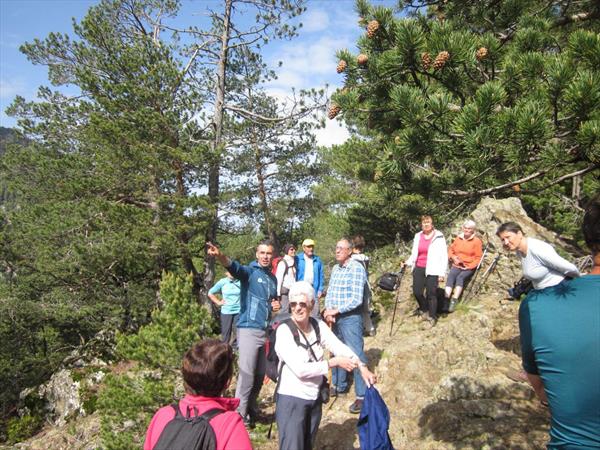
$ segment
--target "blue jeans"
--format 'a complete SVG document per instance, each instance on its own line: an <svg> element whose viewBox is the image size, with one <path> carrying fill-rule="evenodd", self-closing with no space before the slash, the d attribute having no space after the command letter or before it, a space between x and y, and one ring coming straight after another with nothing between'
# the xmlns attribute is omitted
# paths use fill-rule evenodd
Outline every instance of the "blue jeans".
<svg viewBox="0 0 600 450"><path fill-rule="evenodd" d="M338 315L335 323L333 327L334 334L354 352L362 362L367 363L367 359L364 352L362 308L358 308L350 313ZM348 389L348 373L343 369L336 367L332 369L332 382L336 387L338 392L342 392ZM366 390L366 385L360 373L360 368L354 369L354 381L355 391L357 398L363 398Z"/></svg>

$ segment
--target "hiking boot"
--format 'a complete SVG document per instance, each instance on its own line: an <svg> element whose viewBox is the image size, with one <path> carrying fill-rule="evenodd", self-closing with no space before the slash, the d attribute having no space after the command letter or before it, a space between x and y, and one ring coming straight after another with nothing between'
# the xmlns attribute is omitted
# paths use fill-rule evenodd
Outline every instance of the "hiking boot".
<svg viewBox="0 0 600 450"><path fill-rule="evenodd" d="M452 299L450 302L448 309L448 311L449 313L453 313L455 310L457 303L456 299Z"/></svg>
<svg viewBox="0 0 600 450"><path fill-rule="evenodd" d="M376 329L373 327L370 328L372 329L366 330L364 331L363 336L368 337L372 337L376 335Z"/></svg>
<svg viewBox="0 0 600 450"><path fill-rule="evenodd" d="M243 417L243 423L246 429L251 429L255 428L255 421L250 414L247 414L247 415Z"/></svg>
<svg viewBox="0 0 600 450"><path fill-rule="evenodd" d="M429 317L428 316L427 321L428 321L431 328L435 327L437 324L437 318Z"/></svg>
<svg viewBox="0 0 600 450"><path fill-rule="evenodd" d="M359 414L362 408L363 403L363 399L357 399L350 405L349 410L349 412L353 414Z"/></svg>
<svg viewBox="0 0 600 450"><path fill-rule="evenodd" d="M420 317L425 313L422 311L418 308L416 308L411 314L412 317Z"/></svg>

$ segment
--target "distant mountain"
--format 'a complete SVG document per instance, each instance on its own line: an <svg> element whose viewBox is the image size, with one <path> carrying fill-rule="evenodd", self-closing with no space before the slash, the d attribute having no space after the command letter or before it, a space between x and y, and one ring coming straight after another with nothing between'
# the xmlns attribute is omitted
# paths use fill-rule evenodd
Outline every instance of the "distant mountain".
<svg viewBox="0 0 600 450"><path fill-rule="evenodd" d="M0 127L0 156L4 154L7 145L13 143L25 143L26 141L18 135L18 134L13 128Z"/></svg>

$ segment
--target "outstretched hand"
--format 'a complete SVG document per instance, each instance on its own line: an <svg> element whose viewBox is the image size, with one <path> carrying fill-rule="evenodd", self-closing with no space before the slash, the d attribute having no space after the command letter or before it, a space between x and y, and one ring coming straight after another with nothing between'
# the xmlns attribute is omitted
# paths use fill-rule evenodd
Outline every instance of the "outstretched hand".
<svg viewBox="0 0 600 450"><path fill-rule="evenodd" d="M221 252L219 248L215 245L210 242L206 242L207 252L207 254L208 256L217 257L221 255Z"/></svg>

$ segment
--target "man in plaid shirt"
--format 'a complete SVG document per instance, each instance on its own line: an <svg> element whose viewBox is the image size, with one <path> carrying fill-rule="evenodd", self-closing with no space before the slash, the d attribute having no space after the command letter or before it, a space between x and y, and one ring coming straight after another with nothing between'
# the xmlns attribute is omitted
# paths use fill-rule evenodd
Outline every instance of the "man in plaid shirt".
<svg viewBox="0 0 600 450"><path fill-rule="evenodd" d="M367 361L364 351L362 307L364 287L367 279L366 272L362 264L352 259L352 243L347 239L343 239L337 242L335 253L337 264L333 267L326 294L324 318L328 324L332 325L335 335L358 355L361 361L360 366L366 365ZM360 413L366 389L365 383L358 367L354 371L354 379L356 399L349 409L351 413ZM332 369L332 393L335 395L348 392L347 374L345 370L337 367Z"/></svg>

